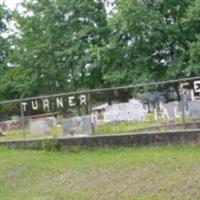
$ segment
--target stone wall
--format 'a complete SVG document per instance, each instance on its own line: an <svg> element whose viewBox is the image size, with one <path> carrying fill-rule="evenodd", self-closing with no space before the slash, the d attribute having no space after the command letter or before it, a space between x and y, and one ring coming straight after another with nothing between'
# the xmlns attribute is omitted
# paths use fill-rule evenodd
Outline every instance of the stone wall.
<svg viewBox="0 0 200 200"><path fill-rule="evenodd" d="M101 136L93 136L74 138L64 138L56 140L61 149L66 149L72 146L78 146L88 148L108 147L121 146L126 146L130 147L137 146L163 145L194 144L200 144L200 130L187 130L189 131L184 131L153 133L130 134ZM19 148L36 149L41 148L42 144L45 140L27 140L25 141L18 141L0 142L0 146L5 146L15 148ZM56 139L47 139L50 140L54 140Z"/></svg>

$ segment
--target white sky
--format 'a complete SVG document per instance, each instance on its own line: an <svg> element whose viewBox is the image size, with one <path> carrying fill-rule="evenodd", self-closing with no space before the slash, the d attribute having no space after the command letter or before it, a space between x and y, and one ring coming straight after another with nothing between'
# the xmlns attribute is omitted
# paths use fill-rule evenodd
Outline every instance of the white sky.
<svg viewBox="0 0 200 200"><path fill-rule="evenodd" d="M19 4L24 0L0 0L0 3L4 3L10 10L14 10L17 6ZM115 11L115 7L114 5L116 0L105 0L106 4L106 9L108 13L108 14L114 11L115 13L116 9ZM2 35L5 35L6 38L8 34L9 35L10 32L16 31L16 27L14 22L11 22L9 26L9 29L11 29L7 31L9 32ZM19 12L23 12L23 8L19 6L18 9Z"/></svg>
<svg viewBox="0 0 200 200"><path fill-rule="evenodd" d="M14 10L16 8L17 4L21 3L23 0L0 0L0 3L3 3L4 2L9 9ZM107 2L106 6L108 10L109 11L113 9L113 5L110 4L112 4L116 1L114 0L106 0L106 4Z"/></svg>
<svg viewBox="0 0 200 200"><path fill-rule="evenodd" d="M16 5L21 2L23 1L21 0L0 0L0 3L3 3L4 2L8 8L12 10L15 9Z"/></svg>
<svg viewBox="0 0 200 200"><path fill-rule="evenodd" d="M11 21L11 23L10 21L8 25L7 23L8 29L8 30L0 35L3 36L5 38L6 38L11 34L16 33L17 35L18 31L16 28L16 25L14 21ZM0 3L4 3L10 10L14 10L18 4L22 2L24 0L0 0ZM20 11L20 6L19 9Z"/></svg>

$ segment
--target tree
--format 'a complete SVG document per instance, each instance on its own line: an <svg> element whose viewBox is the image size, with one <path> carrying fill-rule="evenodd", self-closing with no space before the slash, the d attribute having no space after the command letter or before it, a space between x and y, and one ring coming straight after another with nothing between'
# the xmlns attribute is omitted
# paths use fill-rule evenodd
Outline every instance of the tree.
<svg viewBox="0 0 200 200"><path fill-rule="evenodd" d="M4 5L0 4L0 48L1 46L0 51L0 99L5 99L7 95L5 89L4 85L5 81L5 76L8 70L8 61L9 47L9 43L7 39L6 38L7 24L10 18L10 16ZM7 93L9 93L8 91Z"/></svg>
<svg viewBox="0 0 200 200"><path fill-rule="evenodd" d="M190 60L190 64L188 68L189 72L193 75L195 76L200 74L200 33L200 2L197 0L195 2L195 3L190 6L188 10L186 20L185 18L185 23L187 23L190 30L194 39L192 40L191 41L189 45L190 49L189 50Z"/></svg>
<svg viewBox="0 0 200 200"><path fill-rule="evenodd" d="M106 28L107 24L106 19L106 14L103 2L100 0L87 0L81 1L67 0L59 0L55 1L51 0L44 1L38 0L36 1L24 1L23 6L26 11L22 14L16 13L15 16L20 32L20 36L17 41L18 55L16 65L21 67L21 74L18 78L19 87L18 88L22 96L27 96L65 91L71 90L75 90L86 87L94 87L95 85L90 81L96 68L93 64L92 49L103 44L104 37L106 36ZM101 79L101 74L98 78Z"/></svg>
<svg viewBox="0 0 200 200"><path fill-rule="evenodd" d="M185 21L188 9L193 4L194 0L177 0L179 1L170 0L166 1L162 0L143 0L139 1L131 0L120 0L117 4L117 13L111 18L110 25L112 31L110 35L109 43L100 50L102 56L99 62L103 67L104 71L104 79L107 84L117 85L151 81L176 78L192 75L188 72L188 66L190 61L189 56L189 43L196 38Z"/></svg>

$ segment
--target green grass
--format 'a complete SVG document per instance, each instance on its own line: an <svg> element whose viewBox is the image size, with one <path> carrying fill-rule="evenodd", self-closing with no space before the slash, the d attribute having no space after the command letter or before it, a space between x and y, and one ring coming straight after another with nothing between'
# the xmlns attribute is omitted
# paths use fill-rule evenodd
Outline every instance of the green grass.
<svg viewBox="0 0 200 200"><path fill-rule="evenodd" d="M95 132L96 135L102 135L117 133L131 133L136 132L153 131L169 131L170 129L173 130L181 130L183 129L182 124L182 118L178 118L173 122L174 126L173 128L169 127L169 123L167 119L160 119L156 121L154 118L154 114L153 113L149 113L146 118L142 121L134 122L122 122L110 123L102 124L96 127ZM188 117L185 119L187 124L192 122L192 119Z"/></svg>
<svg viewBox="0 0 200 200"><path fill-rule="evenodd" d="M105 135L114 134L133 133L146 132L153 131L160 132L174 130L183 130L183 128L182 123L175 123L175 125L173 128L168 125L167 123L153 122L117 122L119 123L102 124L98 126L95 130L95 135Z"/></svg>
<svg viewBox="0 0 200 200"><path fill-rule="evenodd" d="M104 124L98 126L95 130L95 135L102 135L120 133L127 133L137 131L135 132L144 131L146 129L152 129L160 126L161 124L158 122L149 123L145 122L120 122L116 123ZM158 131L162 131L166 130L166 128L157 128Z"/></svg>
<svg viewBox="0 0 200 200"><path fill-rule="evenodd" d="M0 149L0 199L5 200L91 200L159 200L200 200L200 147L152 147L150 148L129 148L107 149L102 149L90 151L83 150L74 152L56 152L34 151Z"/></svg>

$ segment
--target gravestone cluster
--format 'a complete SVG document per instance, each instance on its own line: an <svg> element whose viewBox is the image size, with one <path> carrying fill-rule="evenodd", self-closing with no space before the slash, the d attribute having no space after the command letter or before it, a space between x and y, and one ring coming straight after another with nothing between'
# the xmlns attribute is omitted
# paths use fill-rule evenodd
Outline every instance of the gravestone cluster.
<svg viewBox="0 0 200 200"><path fill-rule="evenodd" d="M54 117L47 117L49 118L39 119L35 119L30 121L30 129L32 134L37 135L44 135L49 133L51 128L54 128L57 124L56 118Z"/></svg>
<svg viewBox="0 0 200 200"><path fill-rule="evenodd" d="M173 119L181 117L183 113L183 108L185 116L190 117L193 119L200 119L200 100L194 100L192 101L185 101L182 106L182 102L180 102L176 101L167 103L162 105L162 110L164 115L169 119Z"/></svg>

